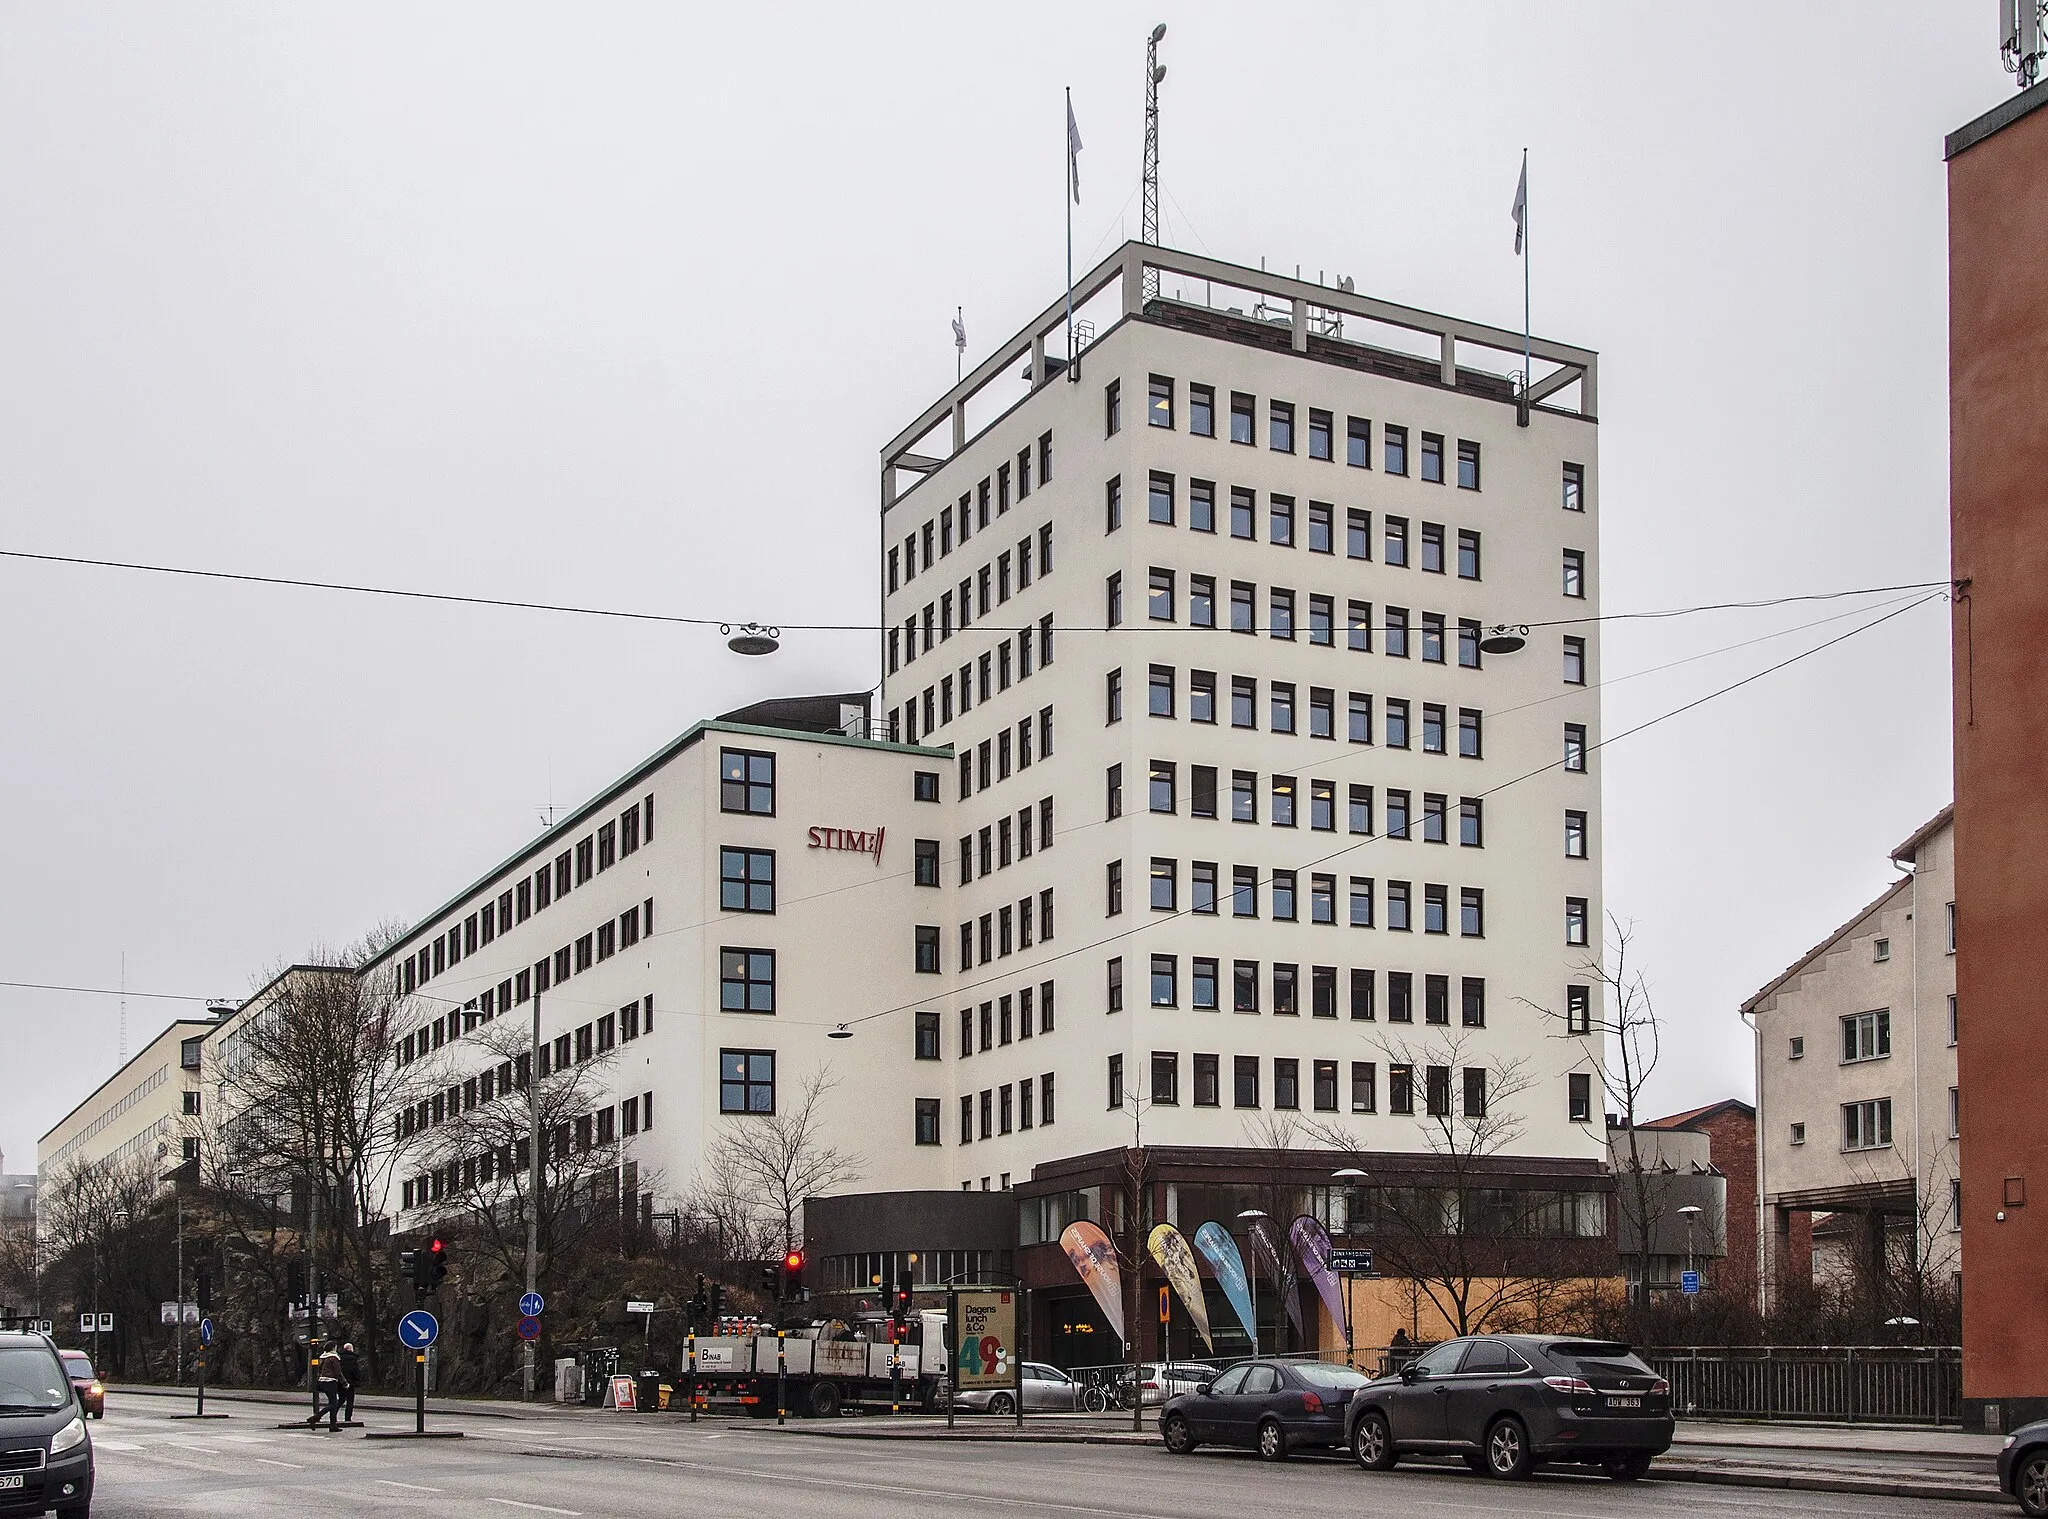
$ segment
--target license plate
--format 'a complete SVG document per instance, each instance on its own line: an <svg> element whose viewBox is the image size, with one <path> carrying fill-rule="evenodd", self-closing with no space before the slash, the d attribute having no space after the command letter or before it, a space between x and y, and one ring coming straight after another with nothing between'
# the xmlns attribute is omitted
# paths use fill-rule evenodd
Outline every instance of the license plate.
<svg viewBox="0 0 2048 1519"><path fill-rule="evenodd" d="M23 1490L25 1480L23 1474L0 1474L0 1491L16 1491Z"/></svg>
<svg viewBox="0 0 2048 1519"><path fill-rule="evenodd" d="M1642 1407L1642 1398L1634 1396L1610 1396L1607 1400L1607 1406L1611 1408L1635 1409Z"/></svg>

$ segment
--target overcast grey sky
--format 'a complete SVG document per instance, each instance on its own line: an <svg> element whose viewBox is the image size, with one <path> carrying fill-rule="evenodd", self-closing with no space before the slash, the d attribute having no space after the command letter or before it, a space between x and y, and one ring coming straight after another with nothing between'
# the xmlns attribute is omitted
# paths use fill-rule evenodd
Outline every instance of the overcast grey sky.
<svg viewBox="0 0 2048 1519"><path fill-rule="evenodd" d="M1235 261L1352 275L1363 293L1515 327L1521 311L1508 212L1520 150L1530 149L1535 328L1602 351L1603 590L1610 612L1946 576L1944 133L2005 98L1990 0L1924 5L1040 4L1021 6L0 5L0 546L744 619L865 622L874 616L875 451L950 381L952 311L965 306L971 362L1056 295L1061 266L1062 86L1071 84L1085 142L1077 263L1136 233L1143 37L1164 18L1166 240ZM774 663L744 661L692 630L210 584L0 560L0 787L12 824L0 886L0 979L112 988L194 994L244 993L268 966L426 909L685 725L761 694L871 685L873 636L794 634ZM1672 1026L1652 1100L1671 1109L1750 1090L1750 1050L1736 1005L1881 888L1888 850L1949 798L1947 614L1937 603L1608 751L1606 878ZM115 1067L114 999L0 988L0 1149L29 1170L37 1136ZM1609 626L1609 679L1835 615L1838 606ZM1609 687L1610 734L1817 641L1818 628ZM130 999L131 1051L181 1005Z"/></svg>

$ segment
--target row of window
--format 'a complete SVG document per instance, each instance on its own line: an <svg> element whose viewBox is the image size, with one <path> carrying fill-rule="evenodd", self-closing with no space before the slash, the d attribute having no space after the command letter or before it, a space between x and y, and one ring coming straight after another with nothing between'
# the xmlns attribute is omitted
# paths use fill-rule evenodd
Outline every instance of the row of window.
<svg viewBox="0 0 2048 1519"><path fill-rule="evenodd" d="M1385 473L1407 477L1413 464L1423 482L1446 483L1446 440L1443 434L1419 430L1418 447L1411 461L1411 431L1406 424L1381 424L1381 468ZM1189 381L1186 387L1187 431L1195 437L1218 437L1218 395L1213 385ZM1148 375L1146 403L1147 425L1166 430L1177 430L1177 382L1173 376ZM1306 411L1305 453L1309 459L1334 463L1337 441L1336 413L1311 406ZM1253 394L1228 392L1227 437L1233 444L1256 446L1258 403ZM1297 407L1292 401L1267 401L1267 438L1270 451L1296 454ZM1343 435L1346 462L1351 468L1372 469L1373 420L1346 414ZM1480 490L1481 445L1474 440L1456 441L1456 479L1460 489ZM1583 511L1584 466L1567 461L1562 464L1562 507L1571 511ZM1114 436L1121 430L1121 382L1113 379L1104 390L1105 435Z"/></svg>
<svg viewBox="0 0 2048 1519"><path fill-rule="evenodd" d="M1006 550L975 574L961 580L956 589L949 589L906 618L901 630L903 663L914 662L920 652L930 653L937 643L949 640L956 630L966 632L978 617L986 620L995 606L1005 605L1012 595L1013 552ZM1052 571L1053 524L1047 523L1034 535L1027 535L1014 550L1015 592L1020 594L1033 583L1034 574L1041 578ZM896 629L891 629L891 646L894 651ZM1034 565L1033 547L1038 551Z"/></svg>
<svg viewBox="0 0 2048 1519"><path fill-rule="evenodd" d="M952 721L956 713L962 716L991 697L1053 662L1052 615L1048 613L1035 626L1018 631L1013 642L1009 638L959 667L957 677L950 672L903 705L899 727L894 712L890 718L905 743L916 743L920 733L927 735ZM890 674L896 671L894 629L890 636Z"/></svg>
<svg viewBox="0 0 2048 1519"><path fill-rule="evenodd" d="M409 1105L394 1118L394 1137L402 1140L487 1105L498 1098L527 1088L530 1072L530 1056L523 1053L470 1076ZM653 1028L653 999L650 995L539 1045L540 1076L603 1056L621 1042L630 1042Z"/></svg>
<svg viewBox="0 0 2048 1519"><path fill-rule="evenodd" d="M1308 966L1306 979L1298 963L1273 962L1268 983L1259 960L1225 961L1213 956L1189 956L1189 1006L1198 1011L1219 1011L1226 991L1234 1013L1261 1014L1263 988L1270 986L1270 1011L1276 1016L1338 1019L1341 995L1351 1021L1373 1022L1380 1018L1382 985L1387 1023L1414 1024L1419 990L1423 1024L1449 1026L1455 1001L1462 1027L1486 1027L1487 993L1485 977L1378 970L1364 967ZM1150 1006L1175 1009L1181 1005L1181 957L1171 954L1150 955ZM1125 1010L1124 961L1120 955L1106 961L1106 1012L1114 1014ZM1568 1033L1589 1033L1589 991L1584 985L1567 988Z"/></svg>
<svg viewBox="0 0 2048 1519"><path fill-rule="evenodd" d="M1355 652L1372 652L1374 631L1381 632L1383 652L1394 658L1418 657L1425 663L1447 664L1454 630L1459 667L1482 668L1481 624L1473 619L1450 620L1446 614L1387 605L1380 610L1382 621L1375 625L1373 602L1347 598L1344 604L1344 647ZM1300 633L1311 646L1337 647L1337 598L1312 592L1302 602L1293 588L1268 586L1265 623L1258 621L1258 587L1255 582L1232 580L1228 584L1228 630L1253 637L1262 631L1275 640L1294 641ZM1186 577L1189 626L1200 628L1218 628L1218 584L1215 576L1192 572ZM1177 571L1158 566L1148 568L1147 607L1149 620L1170 623L1178 620ZM1122 571L1107 577L1105 614L1110 627L1120 626L1124 619Z"/></svg>
<svg viewBox="0 0 2048 1519"><path fill-rule="evenodd" d="M1015 1083L962 1095L959 1100L959 1144L968 1144L978 1137L983 1140L1017 1131L1050 1126L1055 1122L1055 1074L1047 1071L1034 1080L1027 1077ZM919 1099L918 1143L938 1144L938 1099Z"/></svg>
<svg viewBox="0 0 2048 1519"><path fill-rule="evenodd" d="M1055 1022L1055 983L1048 979L1037 986L1025 985L1013 994L1007 994L981 1002L978 1009L966 1006L959 1011L959 1058L967 1058L975 1052L977 1027L979 1032L979 1049L983 1052L1042 1034L1052 1033ZM941 1059L939 1014L919 1012L917 1016L917 1059Z"/></svg>
<svg viewBox="0 0 2048 1519"><path fill-rule="evenodd" d="M1340 1060L1240 1055L1232 1056L1232 1107L1256 1110L1263 1105L1262 1077L1270 1064L1270 1101L1275 1110L1339 1112L1343 1064ZM1414 1115L1419 1091L1425 1116L1445 1118L1453 1115L1454 1092L1459 1117L1476 1120L1486 1117L1489 1079L1487 1068L1392 1062L1386 1067L1386 1111L1395 1115ZM1154 1051L1150 1055L1149 1088L1141 1094L1126 1091L1125 1057L1120 1053L1107 1056L1107 1107L1122 1110L1129 1096L1138 1096L1155 1106L1179 1106L1183 1101L1180 1052ZM1189 1106L1221 1107L1221 1055L1196 1052L1190 1058ZM1348 1104L1351 1113L1367 1114L1379 1112L1379 1062L1349 1061ZM1308 1067L1307 1093L1303 1089L1303 1065Z"/></svg>
<svg viewBox="0 0 2048 1519"><path fill-rule="evenodd" d="M1887 1148L1893 1143L1892 1099L1887 1097L1854 1101L1840 1105L1841 1149L1845 1151L1862 1151ZM1959 1132L1959 1108L1958 1089L1951 1088L1951 1138ZM1806 1141L1806 1125L1802 1121L1790 1124L1790 1144L1803 1145Z"/></svg>
<svg viewBox="0 0 2048 1519"><path fill-rule="evenodd" d="M959 963L962 972L1031 947L1036 942L1051 942L1054 937L1054 892L1049 886L1034 897L1027 895L1012 906L1008 904L958 925ZM917 970L939 972L938 928L919 929Z"/></svg>
<svg viewBox="0 0 2048 1519"><path fill-rule="evenodd" d="M1031 857L1035 849L1050 848L1054 839L1053 798L1047 795L1035 805L1021 808L1013 818L1007 814L974 834L964 835L959 840L959 881L964 887L978 877ZM915 877L917 884L937 886L939 874L938 842L918 840Z"/></svg>
<svg viewBox="0 0 2048 1519"><path fill-rule="evenodd" d="M454 1159L402 1182L401 1203L406 1210L452 1199L528 1168L528 1144L522 1140L483 1148L474 1155ZM560 1124L542 1136L544 1160L604 1147L653 1128L653 1095L651 1091ZM631 1175L638 1168L629 1162L626 1170Z"/></svg>
<svg viewBox="0 0 2048 1519"><path fill-rule="evenodd" d="M1033 449L1028 445L1017 454L1014 468L1007 462L960 497L956 507L949 505L906 537L900 551L891 546L887 560L888 591L897 590L899 567L906 583L954 551L956 522L959 543L964 546L976 531L983 530L1011 508L1013 480L1018 503L1029 497L1033 482ZM1036 447L1038 484L1050 483L1053 473L1053 433L1049 431L1039 436ZM1045 554L1046 567L1050 568L1050 551Z"/></svg>
<svg viewBox="0 0 2048 1519"><path fill-rule="evenodd" d="M1299 871L1273 868L1264 878L1273 922L1296 922L1304 917ZM1212 861L1191 861L1188 911L1198 915L1218 915L1224 898L1219 891L1219 867ZM1260 917L1261 872L1258 866L1234 865L1227 898L1232 918L1253 919ZM1149 905L1154 911L1180 912L1179 860L1154 857L1149 873ZM1338 876L1309 871L1305 920L1316 925L1338 923ZM1384 883L1384 927L1397 933L1415 928L1415 887L1409 880L1389 880ZM1450 886L1424 882L1420 894L1422 931L1429 934L1450 934ZM1376 882L1372 877L1350 876L1347 920L1352 927L1375 927ZM1485 894L1481 887L1458 888L1458 931L1461 937L1484 938ZM1107 916L1115 918L1123 912L1123 861L1113 860L1106 867Z"/></svg>
<svg viewBox="0 0 2048 1519"><path fill-rule="evenodd" d="M653 899L649 899L538 962L529 970L521 970L462 1005L432 1019L405 1035L395 1047L396 1064L404 1066L513 1008L526 1003L533 996L637 943L644 933L652 934ZM652 1011L650 998L643 1027L651 1032Z"/></svg>
<svg viewBox="0 0 2048 1519"><path fill-rule="evenodd" d="M409 993L528 918L632 853L654 836L654 797L649 793L643 801L597 829L574 846L460 920L400 963L400 992Z"/></svg>
<svg viewBox="0 0 2048 1519"><path fill-rule="evenodd" d="M1035 719L1029 715L991 737L962 746L957 758L960 800L966 800L975 793L1009 778L1013 772L1027 769L1038 759L1052 757L1054 729L1053 706L1041 708Z"/></svg>
<svg viewBox="0 0 2048 1519"><path fill-rule="evenodd" d="M1218 695L1221 682L1226 678L1229 727L1250 732L1259 729L1259 678L1191 668L1187 673L1185 709L1189 722L1218 726L1225 711ZM1304 705L1295 681L1267 681L1267 731L1337 741L1337 689L1311 685ZM1448 705L1387 696L1380 701L1384 744L1395 749L1419 746L1424 753L1449 754L1450 710ZM1147 666L1146 715L1173 720L1181 715L1180 671L1172 665ZM1375 742L1374 695L1350 690L1344 710L1345 738L1352 744L1369 745ZM1463 707L1456 709L1456 752L1464 758L1483 759L1483 710ZM1113 726L1124 718L1123 672L1119 667L1105 676L1105 725ZM1419 706L1419 734L1415 720Z"/></svg>

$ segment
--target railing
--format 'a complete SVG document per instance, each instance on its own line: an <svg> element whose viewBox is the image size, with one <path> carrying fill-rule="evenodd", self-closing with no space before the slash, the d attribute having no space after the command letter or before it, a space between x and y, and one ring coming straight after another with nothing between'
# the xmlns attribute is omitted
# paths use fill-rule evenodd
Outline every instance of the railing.
<svg viewBox="0 0 2048 1519"><path fill-rule="evenodd" d="M1639 1352L1670 1383L1673 1410L1681 1417L1865 1422L1920 1425L1959 1425L1961 1421L1960 1348L1951 1346L1850 1347L1726 1347L1654 1348Z"/></svg>

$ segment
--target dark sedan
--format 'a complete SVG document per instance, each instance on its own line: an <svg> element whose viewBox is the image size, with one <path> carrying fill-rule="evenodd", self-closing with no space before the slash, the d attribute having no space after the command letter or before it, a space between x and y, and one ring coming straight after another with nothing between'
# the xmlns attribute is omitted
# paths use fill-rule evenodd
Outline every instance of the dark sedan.
<svg viewBox="0 0 2048 1519"><path fill-rule="evenodd" d="M1347 1414L1347 1443L1361 1468L1390 1469L1403 1454L1457 1454L1474 1470L1509 1480L1525 1477L1536 1465L1555 1462L1595 1465L1617 1480L1638 1480L1671 1444L1673 1433L1668 1384L1624 1344L1566 1337L1495 1335L1462 1338L1438 1345L1393 1376L1375 1380L1351 1399Z"/></svg>
<svg viewBox="0 0 2048 1519"><path fill-rule="evenodd" d="M1345 1439L1345 1410L1354 1393L1368 1385L1366 1377L1347 1368L1319 1362L1252 1361L1231 1366L1196 1392L1172 1397L1162 1408L1159 1427L1167 1449L1177 1454L1189 1454L1203 1443L1254 1448L1265 1460L1283 1460L1291 1449L1341 1445Z"/></svg>
<svg viewBox="0 0 2048 1519"><path fill-rule="evenodd" d="M2048 1514L2048 1420L2025 1424L2008 1437L1998 1458L1999 1487L2014 1498L2030 1519L2040 1519Z"/></svg>

